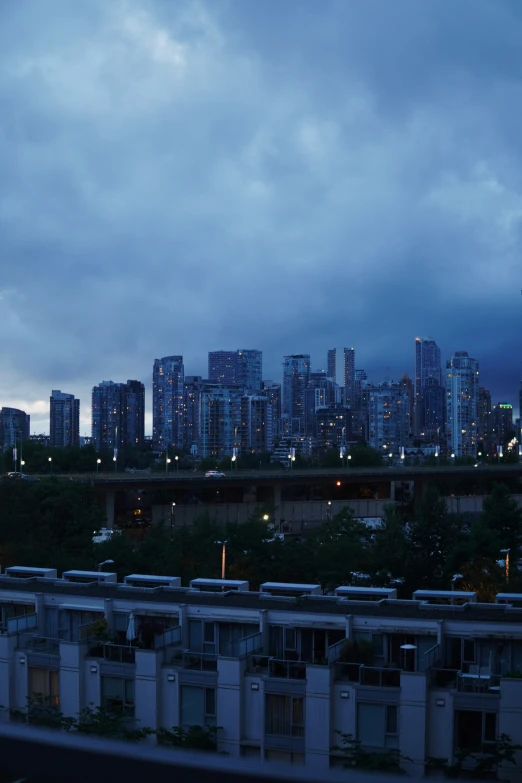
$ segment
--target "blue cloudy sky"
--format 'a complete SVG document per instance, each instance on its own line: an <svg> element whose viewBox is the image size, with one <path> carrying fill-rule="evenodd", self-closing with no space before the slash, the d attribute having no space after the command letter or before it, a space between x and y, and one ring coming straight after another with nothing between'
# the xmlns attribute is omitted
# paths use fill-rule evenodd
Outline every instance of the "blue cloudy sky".
<svg viewBox="0 0 522 783"><path fill-rule="evenodd" d="M82 433L89 431L90 388L101 380L139 378L149 385L153 359L183 352L187 374L205 374L208 349L262 348L266 378L279 379L283 353L310 352L314 368L324 367L327 347L354 346L358 361L375 381L412 372L414 336L434 336L446 357L464 349L480 360L482 381L498 399L516 402L521 375L522 271L522 2L518 0L261 0L0 0L0 404L24 407L32 414L32 431L48 431L48 398L52 387L75 393L82 401Z"/></svg>

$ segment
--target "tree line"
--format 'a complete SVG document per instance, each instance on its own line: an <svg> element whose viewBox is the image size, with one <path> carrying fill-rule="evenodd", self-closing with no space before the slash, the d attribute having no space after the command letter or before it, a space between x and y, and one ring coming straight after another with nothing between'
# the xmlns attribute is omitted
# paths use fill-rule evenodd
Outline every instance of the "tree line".
<svg viewBox="0 0 522 783"><path fill-rule="evenodd" d="M200 514L191 527L171 528L169 520L153 526L139 542L123 534L101 544L92 543L93 532L104 525L104 512L93 489L87 485L51 478L34 483L0 480L0 564L54 567L60 572L70 569L92 570L101 560L112 559L119 578L131 573L180 576L184 585L196 577L219 577L221 573L221 546L217 541L226 541L226 577L248 580L253 590L265 581L319 583L325 591L342 584L396 586L400 597L410 597L415 589L450 589L454 575L459 575L455 588L476 590L481 600L492 601L497 592L506 590L506 556L509 549L509 592L522 591L521 576L518 567L522 543L522 511L504 484L496 484L485 500L482 512L476 521L461 515L449 513L445 502L435 487L431 486L405 522L399 505L386 505L382 523L375 529L356 519L348 507L299 538L282 539L274 534L260 513L239 526L236 522L221 523L209 513Z"/></svg>

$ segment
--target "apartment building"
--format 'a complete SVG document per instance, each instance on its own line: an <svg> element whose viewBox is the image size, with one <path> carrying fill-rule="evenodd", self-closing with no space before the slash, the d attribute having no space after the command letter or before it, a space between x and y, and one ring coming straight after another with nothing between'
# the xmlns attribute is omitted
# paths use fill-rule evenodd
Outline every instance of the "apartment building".
<svg viewBox="0 0 522 783"><path fill-rule="evenodd" d="M486 749L504 732L516 743L522 742L522 680L514 675L522 670L522 595L498 595L496 604L478 604L474 593L418 591L411 600L397 600L395 589L340 587L330 596L319 595L320 586L267 583L254 593L243 581L195 579L185 588L176 577L133 575L116 584L116 574L66 571L59 580L54 569L11 568L0 579L0 709L6 720L13 710L23 710L33 697L72 716L89 703L124 713L130 723L142 727L216 725L218 749L232 757L301 764L320 776L345 762L336 747L340 732L351 735L375 753L395 748L411 760L403 764L411 777L423 776L427 758L452 760L460 749L477 746ZM519 753L516 766L501 770L501 779L522 780L522 758ZM111 642L96 635L105 618Z"/></svg>

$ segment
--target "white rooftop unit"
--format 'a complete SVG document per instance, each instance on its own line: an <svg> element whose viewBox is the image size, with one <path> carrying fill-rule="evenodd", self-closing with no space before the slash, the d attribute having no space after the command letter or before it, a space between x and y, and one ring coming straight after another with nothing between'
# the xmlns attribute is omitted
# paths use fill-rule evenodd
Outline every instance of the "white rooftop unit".
<svg viewBox="0 0 522 783"><path fill-rule="evenodd" d="M181 577L137 574L132 574L124 577L124 584L128 586L137 587L181 587Z"/></svg>
<svg viewBox="0 0 522 783"><path fill-rule="evenodd" d="M361 586L340 586L334 589L334 595L354 600L381 600L385 599L392 600L397 600L397 590L393 588L359 587Z"/></svg>
<svg viewBox="0 0 522 783"><path fill-rule="evenodd" d="M249 582L241 580L213 579L197 578L190 581L190 588L193 589L208 592L232 591L249 592Z"/></svg>
<svg viewBox="0 0 522 783"><path fill-rule="evenodd" d="M116 583L117 581L117 574L109 572L88 571L78 570L73 570L62 573L62 580L74 583Z"/></svg>
<svg viewBox="0 0 522 783"><path fill-rule="evenodd" d="M476 603L477 599L476 592L457 591L447 590L448 591L440 590L418 590L413 593L413 600L429 603L438 604L453 604Z"/></svg>
<svg viewBox="0 0 522 783"><path fill-rule="evenodd" d="M30 579L31 578L40 578L57 579L57 570L52 568L29 567L21 566L12 566L5 569L5 575L10 577Z"/></svg>
<svg viewBox="0 0 522 783"><path fill-rule="evenodd" d="M522 593L498 593L495 598L495 604L510 604L517 607L522 607Z"/></svg>
<svg viewBox="0 0 522 783"><path fill-rule="evenodd" d="M260 587L260 593L278 596L291 596L314 595L322 595L321 585L315 584L285 583L271 582L265 582Z"/></svg>

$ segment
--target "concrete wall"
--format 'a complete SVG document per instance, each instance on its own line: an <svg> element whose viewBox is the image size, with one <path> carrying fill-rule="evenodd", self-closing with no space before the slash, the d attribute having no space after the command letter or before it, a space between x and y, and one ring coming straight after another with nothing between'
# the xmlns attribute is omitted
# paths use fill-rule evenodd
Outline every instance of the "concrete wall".
<svg viewBox="0 0 522 783"><path fill-rule="evenodd" d="M228 658L218 658L218 677L217 681L216 706L219 728L218 736L219 750L227 753L231 756L240 757L241 728L243 721L242 698L241 694L243 683L245 664L244 660Z"/></svg>
<svg viewBox="0 0 522 783"><path fill-rule="evenodd" d="M453 753L453 714L454 710L452 694L448 691L444 690L431 690L428 694L428 715L426 757L445 759L451 760ZM444 701L444 706L437 705L437 700Z"/></svg>
<svg viewBox="0 0 522 783"><path fill-rule="evenodd" d="M135 715L138 727L158 728L158 676L160 668L159 663L159 657L162 651L144 650L136 649L135 654L136 667L135 680Z"/></svg>
<svg viewBox="0 0 522 783"><path fill-rule="evenodd" d="M327 502L307 501L285 502L276 510L275 518L270 521L278 523L283 519L296 532L301 529L307 523L317 523L326 520L345 508L351 508L356 516L365 517L382 517L384 505L390 503L389 499L371 500L332 501L330 507ZM191 525L196 517L204 513L208 513L222 522L235 522L239 524L245 522L253 515L259 515L260 520L266 510L266 504L248 503L176 505L172 519L173 527L181 527L187 525ZM152 520L153 524L164 520L166 526L170 525L171 519L171 505L154 505L152 509Z"/></svg>
<svg viewBox="0 0 522 783"><path fill-rule="evenodd" d="M84 696L84 679L83 675L85 654L87 649L87 645L64 642L60 642L60 708L64 715L70 717L77 716L81 709L86 706Z"/></svg>
<svg viewBox="0 0 522 783"><path fill-rule="evenodd" d="M306 670L305 729L305 743L306 763L308 768L315 773L327 774L329 769L331 722L330 697L331 681L333 673L329 666L321 666L307 665Z"/></svg>
<svg viewBox="0 0 522 783"><path fill-rule="evenodd" d="M401 754L411 759L413 763L404 763L405 768L411 776L420 777L424 775L424 764L426 756L426 718L427 680L425 674L401 671L401 692L399 714L399 738Z"/></svg>
<svg viewBox="0 0 522 783"><path fill-rule="evenodd" d="M243 695L243 726L242 739L252 741L252 743L262 745L264 736L264 701L265 697L264 693L263 680L261 676L251 675L246 674L244 682ZM252 685L257 686L258 690L252 690Z"/></svg>

